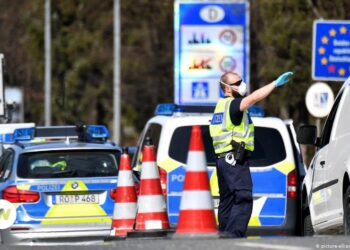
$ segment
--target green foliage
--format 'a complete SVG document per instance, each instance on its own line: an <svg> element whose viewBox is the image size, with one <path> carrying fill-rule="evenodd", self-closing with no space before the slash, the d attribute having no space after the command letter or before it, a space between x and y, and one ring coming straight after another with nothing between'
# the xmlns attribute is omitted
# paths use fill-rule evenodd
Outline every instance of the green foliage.
<svg viewBox="0 0 350 250"><path fill-rule="evenodd" d="M113 0L62 0L56 1L52 0L52 92L53 96L52 103L53 124L70 124L80 121L88 123L103 123L112 127L113 115ZM313 21L318 18L343 20L350 18L350 0L250 0L250 74L251 90L256 89L272 81L285 71L294 71L294 76L292 82L277 90L262 103L270 115L293 119L296 125L313 122L306 109L304 102L306 90L314 82L311 78L311 54ZM131 1L121 0L121 69L122 130L123 142L134 143L140 131L158 103L173 101L173 59L174 55L173 12L173 0L145 0ZM22 86L25 94L25 120L43 124L44 96L44 0L0 0L0 28L1 32L0 52L4 52L7 60L9 85ZM340 89L341 82L329 82L335 93Z"/></svg>
<svg viewBox="0 0 350 250"><path fill-rule="evenodd" d="M133 1L122 1L121 11L122 15L122 95L123 106L131 106L136 113L134 126L140 131L143 127L145 123L152 115L157 104L163 102L173 102L173 0L160 1L144 0L136 3Z"/></svg>
<svg viewBox="0 0 350 250"><path fill-rule="evenodd" d="M272 1L264 0L259 2L259 12L261 16L259 41L262 47L258 54L258 78L264 82L271 82L282 73L286 71L294 71L293 80L288 84L274 92L266 101L265 105L269 115L285 116L283 118L294 117L299 120L307 112L304 103L304 97L307 89L312 82L311 77L311 54L312 26L313 18L309 9L305 7L305 0L284 1L280 0Z"/></svg>
<svg viewBox="0 0 350 250"><path fill-rule="evenodd" d="M113 45L112 28L113 14L111 11L112 1L100 1L92 0L88 1L68 0L60 1L53 1L52 10L53 65L53 119L54 123L73 123L80 121L87 123L96 123L109 124L112 117L111 108L113 101L112 97L113 89L113 80L112 63L113 59L111 51Z"/></svg>

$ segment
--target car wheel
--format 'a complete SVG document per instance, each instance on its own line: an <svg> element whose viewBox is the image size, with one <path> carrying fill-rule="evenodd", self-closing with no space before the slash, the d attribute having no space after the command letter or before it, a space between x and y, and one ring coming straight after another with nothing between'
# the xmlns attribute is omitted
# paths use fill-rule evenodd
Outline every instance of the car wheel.
<svg viewBox="0 0 350 250"><path fill-rule="evenodd" d="M304 224L303 231L303 235L306 236L313 236L314 234L313 226L312 226L310 214L309 214L304 217L303 226Z"/></svg>
<svg viewBox="0 0 350 250"><path fill-rule="evenodd" d="M344 195L343 200L343 207L344 211L343 220L343 227L344 235L350 235L350 187L348 187Z"/></svg>

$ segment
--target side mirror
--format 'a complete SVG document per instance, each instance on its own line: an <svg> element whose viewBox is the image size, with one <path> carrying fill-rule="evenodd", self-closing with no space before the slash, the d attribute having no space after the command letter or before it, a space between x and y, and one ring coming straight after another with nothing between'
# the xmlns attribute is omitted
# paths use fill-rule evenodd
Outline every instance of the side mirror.
<svg viewBox="0 0 350 250"><path fill-rule="evenodd" d="M297 134L297 142L300 144L312 145L316 145L317 143L317 130L316 126L310 125L304 125L300 127Z"/></svg>

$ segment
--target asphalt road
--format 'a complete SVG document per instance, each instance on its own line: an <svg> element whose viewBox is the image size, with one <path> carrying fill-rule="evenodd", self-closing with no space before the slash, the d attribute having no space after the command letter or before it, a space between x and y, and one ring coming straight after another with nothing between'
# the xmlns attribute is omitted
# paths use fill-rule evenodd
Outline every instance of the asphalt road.
<svg viewBox="0 0 350 250"><path fill-rule="evenodd" d="M81 243L76 243L74 246L69 243L61 246L53 245L36 245L31 247L25 246L0 246L0 249L16 249L20 250L37 249L80 249L84 249L88 250L92 249L109 250L114 250L118 249L127 250L137 249L148 250L166 249L173 250L212 250L227 249L232 250L237 249L270 249L293 250L322 249L350 249L350 237L342 236L316 236L312 237L273 237L257 239L253 238L245 239L227 239L193 238L154 238L140 239L136 238L114 241L110 241L102 243L95 243L91 245L84 245Z"/></svg>

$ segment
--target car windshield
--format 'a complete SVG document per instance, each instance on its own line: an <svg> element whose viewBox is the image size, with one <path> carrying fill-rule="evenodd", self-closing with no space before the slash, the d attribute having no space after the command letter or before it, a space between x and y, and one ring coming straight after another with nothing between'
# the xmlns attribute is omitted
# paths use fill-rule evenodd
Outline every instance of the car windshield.
<svg viewBox="0 0 350 250"><path fill-rule="evenodd" d="M283 140L278 130L272 128L262 127L255 127L255 148L250 161L250 165L253 167L263 167L278 163L286 158L286 153ZM184 127L179 127L174 131L169 148L169 156L174 159L186 165L191 131L192 126L182 126ZM215 161L216 161L208 126L201 126L203 140L206 156L208 166L215 166Z"/></svg>
<svg viewBox="0 0 350 250"><path fill-rule="evenodd" d="M25 153L20 156L17 171L17 175L21 178L55 178L78 177L91 177L112 176L116 176L118 173L117 157L118 155L117 151L58 151L52 152L41 152Z"/></svg>

